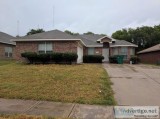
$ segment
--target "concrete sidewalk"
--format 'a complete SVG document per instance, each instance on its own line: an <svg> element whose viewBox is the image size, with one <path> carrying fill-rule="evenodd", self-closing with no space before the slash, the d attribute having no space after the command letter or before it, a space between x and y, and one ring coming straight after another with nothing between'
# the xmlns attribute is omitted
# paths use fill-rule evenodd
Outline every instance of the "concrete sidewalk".
<svg viewBox="0 0 160 119"><path fill-rule="evenodd" d="M0 114L18 114L37 115L41 115L51 117L55 117L70 118L74 118L93 119L114 119L113 106L105 106L93 105L89 105L70 103L53 102L45 101L38 101L28 100L10 99L1 99L0 97Z"/></svg>

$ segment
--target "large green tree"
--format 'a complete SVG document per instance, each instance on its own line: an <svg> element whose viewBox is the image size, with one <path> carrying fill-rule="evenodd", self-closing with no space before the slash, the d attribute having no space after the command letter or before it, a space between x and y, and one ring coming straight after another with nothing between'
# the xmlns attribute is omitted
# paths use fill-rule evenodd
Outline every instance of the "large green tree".
<svg viewBox="0 0 160 119"><path fill-rule="evenodd" d="M146 48L150 47L159 43L160 43L160 25L159 25L152 27L146 26L138 27L135 29L132 28L119 30L112 34L112 37L116 39L123 40L125 40L133 43L138 45L138 47L137 51L142 50Z"/></svg>
<svg viewBox="0 0 160 119"><path fill-rule="evenodd" d="M26 34L29 35L40 33L44 32L46 32L42 29L32 29Z"/></svg>

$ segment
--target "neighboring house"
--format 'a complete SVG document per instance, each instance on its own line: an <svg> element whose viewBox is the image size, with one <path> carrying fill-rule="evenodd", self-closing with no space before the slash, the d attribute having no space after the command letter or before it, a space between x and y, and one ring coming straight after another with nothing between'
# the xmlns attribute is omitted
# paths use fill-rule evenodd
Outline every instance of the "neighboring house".
<svg viewBox="0 0 160 119"><path fill-rule="evenodd" d="M149 63L153 64L160 63L160 44L158 44L154 46L141 51L137 53L139 58L141 59L139 60L143 63Z"/></svg>
<svg viewBox="0 0 160 119"><path fill-rule="evenodd" d="M1 32L0 33L0 59L5 59L12 58L14 49L16 44L15 42L11 42L10 40L14 38L14 37L5 33Z"/></svg>
<svg viewBox="0 0 160 119"><path fill-rule="evenodd" d="M124 55L125 57L125 61L128 61L131 55L135 55L135 47L137 47L137 45L135 45L126 41L122 40L118 40L111 38L107 36L95 35L97 34L91 35L71 35L61 31L57 30L52 30L54 31L50 31L22 37L17 39L14 39L12 40L16 42L16 46L14 54L14 58L18 60L23 60L22 56L21 58L21 53L26 52L36 52L40 53L59 52L74 52L78 54L77 64L83 62L83 56L86 55L102 55L105 57L104 61L108 62L109 60L109 56L116 55Z"/></svg>

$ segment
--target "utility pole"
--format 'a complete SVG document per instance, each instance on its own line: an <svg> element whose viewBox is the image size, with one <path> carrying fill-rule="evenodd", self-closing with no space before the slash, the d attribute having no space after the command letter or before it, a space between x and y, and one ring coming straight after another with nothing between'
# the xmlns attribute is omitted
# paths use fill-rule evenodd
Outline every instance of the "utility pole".
<svg viewBox="0 0 160 119"><path fill-rule="evenodd" d="M54 29L54 5L53 7L53 31Z"/></svg>
<svg viewBox="0 0 160 119"><path fill-rule="evenodd" d="M17 35L19 38L19 19L17 22Z"/></svg>

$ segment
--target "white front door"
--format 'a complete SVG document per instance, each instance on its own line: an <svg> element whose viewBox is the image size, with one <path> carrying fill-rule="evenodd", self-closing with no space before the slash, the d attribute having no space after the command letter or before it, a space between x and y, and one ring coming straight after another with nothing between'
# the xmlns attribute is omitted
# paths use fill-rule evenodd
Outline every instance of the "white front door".
<svg viewBox="0 0 160 119"><path fill-rule="evenodd" d="M108 62L109 60L109 48L103 48L102 53L104 57L103 63L104 62Z"/></svg>
<svg viewBox="0 0 160 119"><path fill-rule="evenodd" d="M83 47L78 46L77 49L77 54L78 56L77 63L82 63L83 61Z"/></svg>

